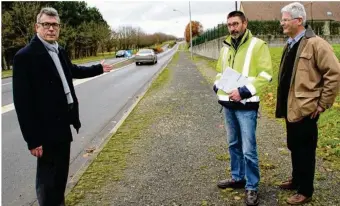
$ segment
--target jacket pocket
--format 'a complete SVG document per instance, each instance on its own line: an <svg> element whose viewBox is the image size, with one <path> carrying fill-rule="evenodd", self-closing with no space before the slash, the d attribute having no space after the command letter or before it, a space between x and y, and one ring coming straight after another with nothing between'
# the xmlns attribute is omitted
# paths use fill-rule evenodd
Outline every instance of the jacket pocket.
<svg viewBox="0 0 340 206"><path fill-rule="evenodd" d="M310 68L311 64L311 60L313 55L312 53L302 52L299 57L299 61L298 70L308 71Z"/></svg>
<svg viewBox="0 0 340 206"><path fill-rule="evenodd" d="M300 98L302 98L307 97L305 98L319 97L321 92L320 90L313 90L315 91L301 92L295 92L295 97Z"/></svg>
<svg viewBox="0 0 340 206"><path fill-rule="evenodd" d="M300 55L300 58L306 59L310 60L308 59L311 59L313 54L311 53L306 52L302 52Z"/></svg>
<svg viewBox="0 0 340 206"><path fill-rule="evenodd" d="M303 116L307 116L309 115L316 110L318 103L318 102L321 92L320 90L313 90L315 91L301 92L295 92L296 102L299 108L296 109L299 109L302 115Z"/></svg>

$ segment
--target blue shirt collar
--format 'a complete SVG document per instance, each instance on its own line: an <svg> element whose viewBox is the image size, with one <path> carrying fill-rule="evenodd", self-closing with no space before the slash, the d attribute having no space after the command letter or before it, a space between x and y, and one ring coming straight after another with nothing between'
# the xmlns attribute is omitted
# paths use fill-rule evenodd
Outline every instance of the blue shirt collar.
<svg viewBox="0 0 340 206"><path fill-rule="evenodd" d="M294 44L298 42L305 34L306 30L304 29L303 31L298 34L295 38L290 38L287 40L287 44L288 44L290 48L292 48Z"/></svg>

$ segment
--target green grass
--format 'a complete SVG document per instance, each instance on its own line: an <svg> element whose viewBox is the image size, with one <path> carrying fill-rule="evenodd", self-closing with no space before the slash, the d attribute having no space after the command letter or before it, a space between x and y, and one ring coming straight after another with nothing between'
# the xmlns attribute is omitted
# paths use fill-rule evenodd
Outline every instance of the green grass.
<svg viewBox="0 0 340 206"><path fill-rule="evenodd" d="M337 56L338 59L340 59L340 44L335 44L337 45L332 45L336 56Z"/></svg>
<svg viewBox="0 0 340 206"><path fill-rule="evenodd" d="M3 70L2 73L2 78L11 77L12 75L12 70Z"/></svg>
<svg viewBox="0 0 340 206"><path fill-rule="evenodd" d="M103 149L81 177L77 184L67 196L66 201L67 205L71 206L83 203L87 205L91 205L98 204L98 202L90 202L92 201L101 200L104 195L102 192L104 187L112 182L120 180L123 176L123 172L127 165L127 157L131 155L134 142L141 138L141 132L146 131L158 117L167 112L172 112L170 111L166 111L160 107L152 107L152 111L148 110L144 112L141 108L139 103L117 131L109 140ZM152 84L149 90L141 101L153 93L159 91L166 83L170 81L172 73L167 67L162 72ZM176 53L170 64L177 64L178 58L178 53Z"/></svg>
<svg viewBox="0 0 340 206"><path fill-rule="evenodd" d="M179 50L188 51L189 49L188 48L188 44L186 43L182 43L181 45L180 43Z"/></svg>
<svg viewBox="0 0 340 206"><path fill-rule="evenodd" d="M115 55L116 51L113 51L109 52L97 53L97 56L101 56L105 55L106 56L111 55Z"/></svg>
<svg viewBox="0 0 340 206"><path fill-rule="evenodd" d="M279 66L283 49L282 47L277 47L279 48L270 48L271 58L272 58L273 74L272 82L264 87L263 90L261 97L261 105L264 110L265 110L269 117L275 117L276 101L277 92L278 78Z"/></svg>
<svg viewBox="0 0 340 206"><path fill-rule="evenodd" d="M98 54L97 56L93 56L84 58L72 60L72 63L75 64L79 64L95 61L97 61L110 58L115 58L115 53L111 52L112 53L101 53L100 55Z"/></svg>
<svg viewBox="0 0 340 206"><path fill-rule="evenodd" d="M167 44L169 44L170 48L174 45L176 41L174 40L170 40L165 42L164 41L161 45L161 47L162 47ZM172 46L171 47L171 45L172 45Z"/></svg>

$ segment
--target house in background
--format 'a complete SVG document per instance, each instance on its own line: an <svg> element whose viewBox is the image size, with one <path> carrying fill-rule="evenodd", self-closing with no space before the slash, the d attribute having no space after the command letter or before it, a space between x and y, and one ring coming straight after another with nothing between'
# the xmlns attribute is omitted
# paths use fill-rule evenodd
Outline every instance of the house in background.
<svg viewBox="0 0 340 206"><path fill-rule="evenodd" d="M322 33L325 35L330 35L330 30L332 26L332 22L340 22L340 1L326 2L319 2L305 1L301 2L304 6L306 10L307 17L307 21L309 20L311 25L317 22L323 22ZM292 2L286 1L258 1L260 2L252 1L241 1L240 6L240 10L245 13L249 21L255 20L264 21L275 20L279 21L281 18L281 10L283 7ZM336 25L339 32L336 33L340 33L340 29L337 23ZM316 33L320 33L320 31L316 31Z"/></svg>

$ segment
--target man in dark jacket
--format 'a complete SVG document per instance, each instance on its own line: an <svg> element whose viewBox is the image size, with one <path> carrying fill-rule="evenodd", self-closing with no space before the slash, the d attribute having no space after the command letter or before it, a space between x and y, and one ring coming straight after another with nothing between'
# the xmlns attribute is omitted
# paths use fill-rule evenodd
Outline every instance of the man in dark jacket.
<svg viewBox="0 0 340 206"><path fill-rule="evenodd" d="M72 140L71 125L78 131L81 126L79 118L79 111L78 102L72 81L72 78L85 78L95 76L111 70L112 66L103 63L89 67L84 67L73 65L67 55L64 49L58 46L57 42L60 30L60 21L59 16L56 10L52 8L43 8L38 15L35 27L37 33L28 45L19 51L14 57L13 76L13 93L14 103L22 133L25 140L32 155L37 157L37 165L36 190L39 204L45 206L54 206L65 205L64 194L68 176L70 152L70 144Z"/></svg>

